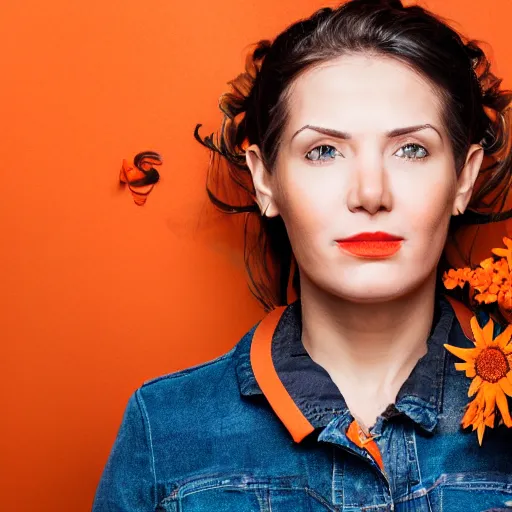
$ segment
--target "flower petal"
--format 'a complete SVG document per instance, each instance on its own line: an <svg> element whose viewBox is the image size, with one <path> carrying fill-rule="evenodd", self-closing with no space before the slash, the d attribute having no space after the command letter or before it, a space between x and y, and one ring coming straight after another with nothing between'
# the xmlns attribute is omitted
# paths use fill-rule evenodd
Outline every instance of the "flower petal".
<svg viewBox="0 0 512 512"><path fill-rule="evenodd" d="M470 402L464 415L461 422L464 429L473 424L474 424L478 414L480 412L483 405L483 393L478 393L474 400Z"/></svg>
<svg viewBox="0 0 512 512"><path fill-rule="evenodd" d="M474 378L476 375L476 370L474 364L466 370L466 377L470 378Z"/></svg>
<svg viewBox="0 0 512 512"><path fill-rule="evenodd" d="M488 321L486 324L483 328L482 333L483 331L483 336L487 346L492 343L493 337L494 322L490 317ZM497 295L496 297L495 301L497 299Z"/></svg>
<svg viewBox="0 0 512 512"><path fill-rule="evenodd" d="M483 437L485 429L485 422L484 424L483 422L478 425L477 435L478 437L478 441L480 446L482 445Z"/></svg>
<svg viewBox="0 0 512 512"><path fill-rule="evenodd" d="M494 413L485 419L485 425L490 428L494 428L495 416L495 414Z"/></svg>
<svg viewBox="0 0 512 512"><path fill-rule="evenodd" d="M496 395L498 386L491 384L487 382L483 382L482 388L484 396L485 402L484 417L488 416L494 412L496 405Z"/></svg>
<svg viewBox="0 0 512 512"><path fill-rule="evenodd" d="M494 339L494 343L502 349L504 349L510 341L510 339L512 335L512 324L508 324L506 328Z"/></svg>
<svg viewBox="0 0 512 512"><path fill-rule="evenodd" d="M473 362L458 362L460 363L455 363L455 366L456 370L461 371L465 371L466 373L466 377L471 378L475 377L476 373L475 366Z"/></svg>
<svg viewBox="0 0 512 512"><path fill-rule="evenodd" d="M492 269L494 265L494 259L492 256L481 261L480 264L481 267L486 270L490 270L492 273Z"/></svg>
<svg viewBox="0 0 512 512"><path fill-rule="evenodd" d="M512 427L512 419L509 412L507 399L504 393L501 388L497 388L496 397L496 402L502 416L504 422L507 427Z"/></svg>
<svg viewBox="0 0 512 512"><path fill-rule="evenodd" d="M481 328L476 317L474 316L473 316L470 321L471 328L474 336L475 342L476 347L480 348L484 348L486 346L482 329Z"/></svg>
<svg viewBox="0 0 512 512"><path fill-rule="evenodd" d="M507 377L503 377L498 383L501 387L505 394L509 395L507 396L512 396L512 385L508 379Z"/></svg>
<svg viewBox="0 0 512 512"><path fill-rule="evenodd" d="M454 279L449 278L445 278L444 281L444 286L449 290L453 289L458 285L458 281Z"/></svg>
<svg viewBox="0 0 512 512"><path fill-rule="evenodd" d="M461 359L467 362L474 360L481 350L482 349L476 348L462 348L446 344L443 346L450 352Z"/></svg>
<svg viewBox="0 0 512 512"><path fill-rule="evenodd" d="M493 248L492 251L492 253L498 256L505 257L506 257L509 252L507 249L501 248Z"/></svg>
<svg viewBox="0 0 512 512"><path fill-rule="evenodd" d="M480 388L483 382L483 380L480 376L476 375L471 384L468 392L468 396L470 397L474 395Z"/></svg>

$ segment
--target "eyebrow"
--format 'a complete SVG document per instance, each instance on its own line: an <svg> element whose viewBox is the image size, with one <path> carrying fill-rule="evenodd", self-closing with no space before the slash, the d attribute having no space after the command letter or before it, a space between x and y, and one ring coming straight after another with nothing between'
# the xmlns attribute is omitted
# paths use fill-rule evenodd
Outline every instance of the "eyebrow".
<svg viewBox="0 0 512 512"><path fill-rule="evenodd" d="M434 130L442 140L441 132L431 124L421 124L423 125L418 125L394 129L385 133L386 137L391 138L427 129L429 128ZM305 129L309 129L340 139L350 139L353 137L350 133L341 131L334 129L310 125L308 124L296 131L292 137L291 140L297 135Z"/></svg>

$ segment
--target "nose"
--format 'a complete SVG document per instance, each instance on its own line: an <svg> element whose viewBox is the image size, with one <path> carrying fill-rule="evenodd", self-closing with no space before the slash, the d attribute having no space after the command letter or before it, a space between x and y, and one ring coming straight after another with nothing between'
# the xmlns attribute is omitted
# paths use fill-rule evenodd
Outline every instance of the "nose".
<svg viewBox="0 0 512 512"><path fill-rule="evenodd" d="M348 192L347 203L350 212L365 211L372 215L384 210L389 211L392 207L392 197L389 184L389 178L384 167L381 153L359 159L350 184Z"/></svg>

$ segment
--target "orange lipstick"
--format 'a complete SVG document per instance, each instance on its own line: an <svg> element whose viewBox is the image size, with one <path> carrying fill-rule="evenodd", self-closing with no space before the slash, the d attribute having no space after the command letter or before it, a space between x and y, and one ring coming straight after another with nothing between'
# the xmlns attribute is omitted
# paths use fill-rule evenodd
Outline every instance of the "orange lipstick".
<svg viewBox="0 0 512 512"><path fill-rule="evenodd" d="M385 258L390 257L399 251L402 244L403 238L383 232L375 232L373 233L362 233L343 239L336 241L340 249L358 257L367 258Z"/></svg>

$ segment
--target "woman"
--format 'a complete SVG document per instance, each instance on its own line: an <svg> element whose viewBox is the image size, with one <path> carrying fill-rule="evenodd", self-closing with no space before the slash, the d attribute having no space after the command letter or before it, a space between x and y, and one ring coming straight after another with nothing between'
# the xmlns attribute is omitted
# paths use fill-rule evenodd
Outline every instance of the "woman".
<svg viewBox="0 0 512 512"><path fill-rule="evenodd" d="M511 96L490 71L484 52L473 42L465 43L449 26L418 6L404 7L399 0L354 0L336 9L322 9L288 28L272 42L261 41L249 57L246 71L231 82L234 90L221 99L225 119L218 139L196 137L213 151L209 192L214 204L228 212L262 211L256 227L248 226L247 259L254 292L271 312L228 353L213 361L147 382L132 395L96 495L94 511L373 511L460 511L509 510L512 505L512 440L506 398L510 364L504 336L489 349L504 355L504 367L458 361L464 349L476 350L462 304L444 298L440 277L445 264L447 238L454 241L463 223L506 219L474 212L485 203L488 211L503 211L511 174L508 108ZM492 390L474 405L471 421L479 436L461 425L471 381L453 365L464 364L468 376L476 372L480 381L472 387ZM477 344L494 333L488 316L486 325L471 323ZM247 200L232 205L220 192L234 186ZM500 382L483 378L504 371Z"/></svg>

